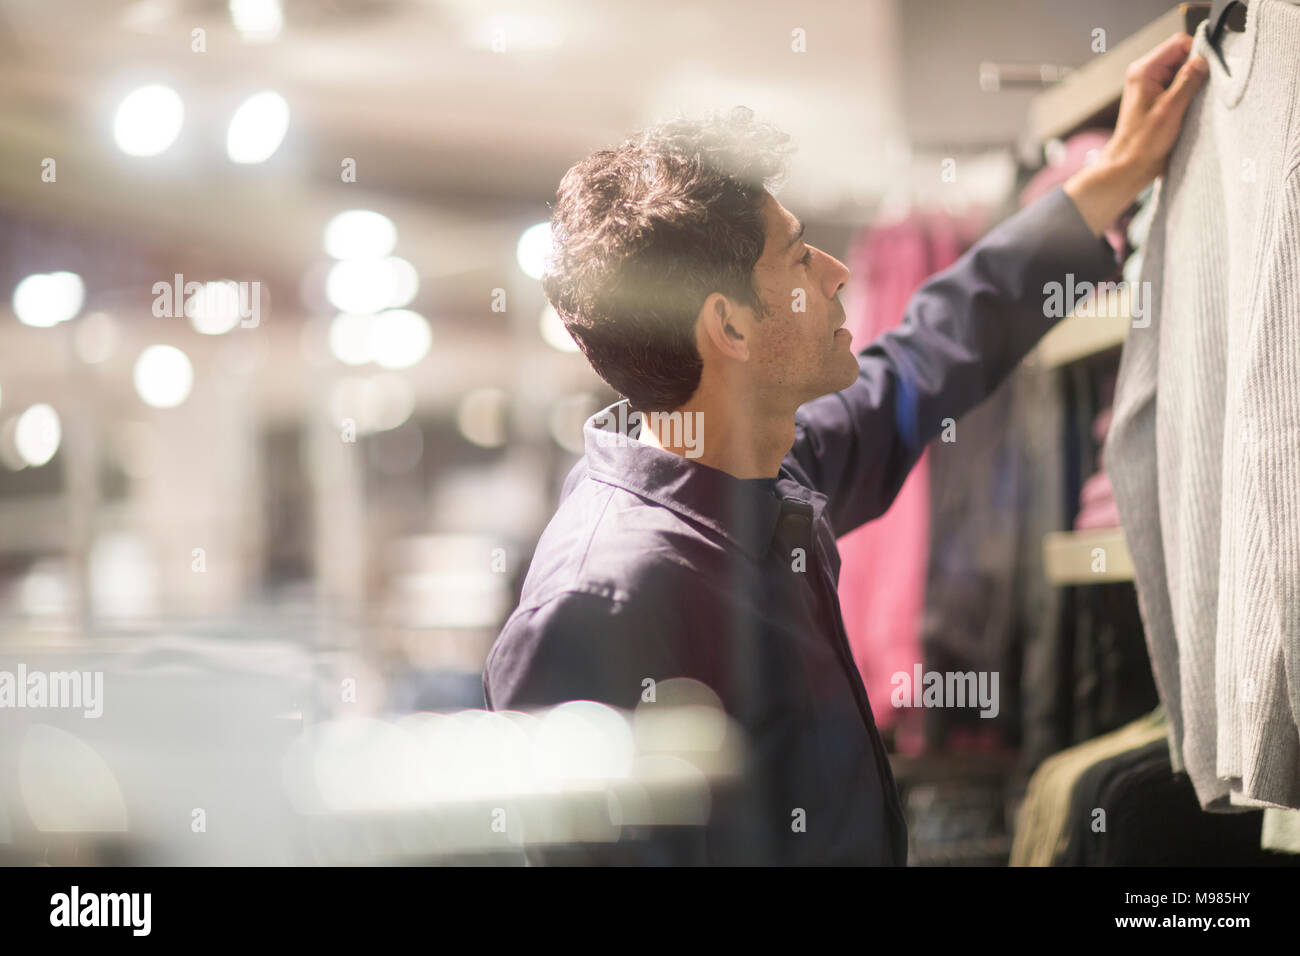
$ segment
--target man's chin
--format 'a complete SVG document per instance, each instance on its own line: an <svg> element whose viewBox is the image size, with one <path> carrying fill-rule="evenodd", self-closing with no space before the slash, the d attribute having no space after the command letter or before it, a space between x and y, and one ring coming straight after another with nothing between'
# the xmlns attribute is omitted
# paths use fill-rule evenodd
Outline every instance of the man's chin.
<svg viewBox="0 0 1300 956"><path fill-rule="evenodd" d="M831 395L843 391L858 380L858 356L851 351L845 351L827 371L819 385L812 389L803 401L810 402L815 398L822 398L822 395Z"/></svg>
<svg viewBox="0 0 1300 956"><path fill-rule="evenodd" d="M852 385L858 378L860 371L856 356L851 352L846 352L846 360L843 374L840 377L840 382L832 391L841 391Z"/></svg>
<svg viewBox="0 0 1300 956"><path fill-rule="evenodd" d="M859 369L855 356L850 368L828 375L816 392L808 397L806 401L842 391L852 385L858 378Z"/></svg>

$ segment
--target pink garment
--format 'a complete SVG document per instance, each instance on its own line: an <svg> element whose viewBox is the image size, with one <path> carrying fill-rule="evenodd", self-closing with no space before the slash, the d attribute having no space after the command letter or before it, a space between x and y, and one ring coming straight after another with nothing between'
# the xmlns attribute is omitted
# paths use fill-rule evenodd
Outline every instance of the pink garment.
<svg viewBox="0 0 1300 956"><path fill-rule="evenodd" d="M1110 480L1104 469L1104 456L1102 451L1112 418L1113 410L1109 403L1113 397L1115 377L1112 373L1106 377L1101 386L1101 399L1108 404L1095 416L1091 431L1092 436L1099 448L1097 456L1099 470L1085 481L1080 492L1080 509L1074 521L1074 530L1115 527L1121 524Z"/></svg>
<svg viewBox="0 0 1300 956"><path fill-rule="evenodd" d="M1059 163L1046 165L1034 175L1021 192L1019 201L1021 209L1061 185L1073 175L1088 165L1088 153L1094 150L1100 152L1110 138L1112 130L1097 128L1080 130L1064 142L1065 151ZM1106 231L1104 236L1121 257L1127 258L1127 239L1124 228L1119 222Z"/></svg>
<svg viewBox="0 0 1300 956"><path fill-rule="evenodd" d="M1081 508L1074 522L1075 531L1093 528L1116 527L1120 525L1120 519L1109 477L1105 471L1101 471L1087 478L1081 490L1080 497Z"/></svg>
<svg viewBox="0 0 1300 956"><path fill-rule="evenodd" d="M846 535L838 541L842 562L839 589L843 617L853 655L867 689L876 723L883 730L893 727L897 731L896 748L901 753L919 753L922 743L922 713L914 709L897 709L891 705L892 675L901 672L911 674L916 663L924 663L920 641L929 553L930 514L928 452L924 452L886 514ZM973 227L945 216L914 216L901 222L871 229L855 238L848 260L858 295L847 322L856 352L901 321L908 300L926 279L957 261Z"/></svg>
<svg viewBox="0 0 1300 956"><path fill-rule="evenodd" d="M1020 203L1021 209L1061 185L1074 174L1088 165L1088 153L1093 150L1100 152L1111 136L1112 130L1098 128L1080 130L1064 142L1065 150L1060 163L1044 165L1021 191Z"/></svg>

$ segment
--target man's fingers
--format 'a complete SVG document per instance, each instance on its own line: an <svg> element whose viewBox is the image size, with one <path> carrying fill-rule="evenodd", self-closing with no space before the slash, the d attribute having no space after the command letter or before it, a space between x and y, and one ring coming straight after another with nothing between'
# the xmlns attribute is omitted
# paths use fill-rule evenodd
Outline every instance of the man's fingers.
<svg viewBox="0 0 1300 956"><path fill-rule="evenodd" d="M1172 36L1135 63L1142 75L1153 78L1163 77L1162 85L1166 85L1189 54L1193 43L1193 36L1181 33Z"/></svg>
<svg viewBox="0 0 1300 956"><path fill-rule="evenodd" d="M1193 41L1191 36L1184 34L1175 34L1142 58L1131 63L1128 72L1128 80L1136 87L1135 104L1144 110L1176 79L1177 71L1187 58Z"/></svg>
<svg viewBox="0 0 1300 956"><path fill-rule="evenodd" d="M1152 108L1163 113L1162 119L1172 118L1174 122L1181 122L1181 118L1192 98L1200 88L1208 74L1208 65L1203 57L1198 56L1186 63L1178 72L1173 82L1157 99Z"/></svg>

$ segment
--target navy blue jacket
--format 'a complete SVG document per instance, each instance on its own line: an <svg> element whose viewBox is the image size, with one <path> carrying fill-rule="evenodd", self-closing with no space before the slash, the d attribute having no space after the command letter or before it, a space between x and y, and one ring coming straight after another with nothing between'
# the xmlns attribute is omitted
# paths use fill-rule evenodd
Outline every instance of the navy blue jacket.
<svg viewBox="0 0 1300 956"><path fill-rule="evenodd" d="M744 480L634 440L619 442L600 432L619 425L615 415L596 416L585 425L585 455L567 479L559 508L540 539L516 608L489 654L483 679L488 709L526 710L578 698L630 709L638 705L646 678L691 677L711 687L748 738L749 757L739 781L715 792L708 826L654 832L650 840L582 852L533 854L540 861L740 864L905 864L908 838L895 782L846 638L837 596L839 565L836 538L885 512L927 443L991 393L1059 317L1048 313L1045 285L1102 281L1115 277L1117 262L1109 243L1093 236L1070 198L1059 187L993 229L948 269L930 278L910 299L902 324L865 347L858 355L860 377L846 389L806 403L796 414L795 440L775 479ZM807 570L799 570L796 548L804 548Z"/></svg>

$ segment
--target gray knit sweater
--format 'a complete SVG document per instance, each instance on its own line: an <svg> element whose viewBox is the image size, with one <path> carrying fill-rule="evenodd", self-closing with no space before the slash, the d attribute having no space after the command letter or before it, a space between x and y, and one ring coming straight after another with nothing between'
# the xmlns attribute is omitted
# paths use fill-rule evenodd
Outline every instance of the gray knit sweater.
<svg viewBox="0 0 1300 956"><path fill-rule="evenodd" d="M1207 41L1205 22L1197 31L1192 52L1209 60L1211 75L1191 103L1157 195L1141 273L1150 310L1130 331L1122 356L1110 432L1104 454L1136 572L1137 593L1158 690L1168 713L1172 763L1188 772L1202 806L1215 811L1262 805L1300 808L1300 158L1300 7L1289 0L1252 0L1244 34L1228 34L1223 44L1227 70Z"/></svg>

